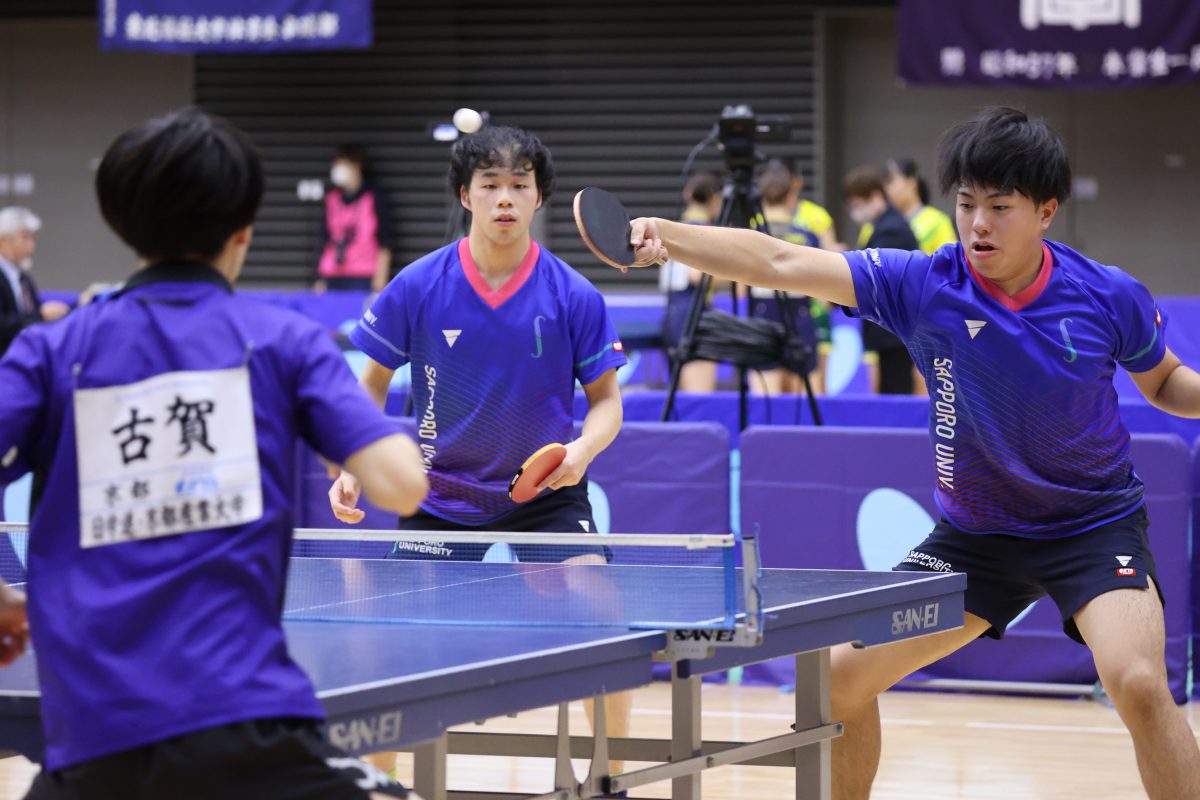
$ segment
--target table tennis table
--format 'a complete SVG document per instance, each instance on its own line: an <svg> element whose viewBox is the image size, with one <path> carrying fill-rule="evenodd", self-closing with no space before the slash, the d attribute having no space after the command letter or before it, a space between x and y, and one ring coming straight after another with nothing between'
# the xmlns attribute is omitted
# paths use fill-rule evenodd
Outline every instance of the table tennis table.
<svg viewBox="0 0 1200 800"><path fill-rule="evenodd" d="M683 593L663 588L712 582L719 570L707 567L598 566L611 592L583 609L593 617L570 625L535 623L547 603L563 604L563 587L553 579L561 565L314 558L292 558L284 623L291 653L312 678L328 718L327 733L331 741L353 753L411 749L415 752L415 789L427 800L525 797L517 794L448 792L446 774L447 753L557 757L555 788L538 797L566 800L625 791L656 781L673 780L673 798L699 799L702 769L736 763L795 767L797 798L830 797L830 742L842 729L829 715L829 647L846 642L875 645L962 626L965 577L960 574L765 569L758 572L763 636L753 647L716 647L730 632L710 626L708 618L656 628L654 619L676 611L651 607ZM782 656L796 657L795 725L779 736L755 743L705 742L701 734L700 680L703 675ZM595 737L570 737L566 730L566 702L647 685L656 661L672 661L672 740L608 739L599 702ZM0 672L0 749L39 760L42 747L34 653ZM452 727L560 703L558 735L532 736L446 730ZM437 609L436 620L381 622L369 606L385 597L400 600L399 620L415 607ZM467 604L509 607L512 623L472 624ZM620 775L606 776L608 758L662 763ZM570 757L592 757L592 773L581 783L570 769ZM632 622L611 611L614 603L628 605L635 600L641 605ZM343 587L352 581L361 591L351 602L342 598Z"/></svg>

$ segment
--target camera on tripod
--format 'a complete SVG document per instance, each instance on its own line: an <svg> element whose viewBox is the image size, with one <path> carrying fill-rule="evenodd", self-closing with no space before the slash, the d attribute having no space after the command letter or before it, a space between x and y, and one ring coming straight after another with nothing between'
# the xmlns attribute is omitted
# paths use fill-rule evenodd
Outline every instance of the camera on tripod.
<svg viewBox="0 0 1200 800"><path fill-rule="evenodd" d="M717 123L717 139L719 147L723 152L730 170L751 168L760 160L756 147L756 141L773 142L789 142L792 134L792 121L788 115L757 115L747 104L725 106Z"/></svg>

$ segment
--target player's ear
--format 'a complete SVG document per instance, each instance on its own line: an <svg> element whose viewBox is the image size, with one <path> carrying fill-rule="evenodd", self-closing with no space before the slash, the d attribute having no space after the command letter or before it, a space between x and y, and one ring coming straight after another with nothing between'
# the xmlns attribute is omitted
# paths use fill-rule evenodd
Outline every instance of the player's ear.
<svg viewBox="0 0 1200 800"><path fill-rule="evenodd" d="M468 190L467 186L459 186L460 202L463 208L471 212L471 207Z"/></svg>
<svg viewBox="0 0 1200 800"><path fill-rule="evenodd" d="M1039 209L1039 224L1042 230L1046 230L1052 222L1059 207L1059 201L1055 198L1051 198L1041 205Z"/></svg>

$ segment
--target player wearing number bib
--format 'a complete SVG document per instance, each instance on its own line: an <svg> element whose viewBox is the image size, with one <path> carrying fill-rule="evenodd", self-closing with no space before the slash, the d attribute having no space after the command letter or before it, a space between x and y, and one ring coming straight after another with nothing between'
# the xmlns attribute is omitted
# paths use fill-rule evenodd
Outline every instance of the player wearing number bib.
<svg viewBox="0 0 1200 800"><path fill-rule="evenodd" d="M246 135L193 109L147 122L119 137L100 164L97 185L102 212L115 231L147 262L116 295L76 311L61 323L25 330L0 363L0 481L32 470L35 476L28 556L28 615L35 645L46 743L45 765L29 797L367 798L369 789L404 798L403 788L324 742L313 684L288 654L280 618L292 524L295 443L301 438L332 462L369 466L381 479L367 490L376 501L410 514L426 489L415 449L363 394L325 330L300 315L240 296L231 287L244 259L263 183L259 159Z"/></svg>

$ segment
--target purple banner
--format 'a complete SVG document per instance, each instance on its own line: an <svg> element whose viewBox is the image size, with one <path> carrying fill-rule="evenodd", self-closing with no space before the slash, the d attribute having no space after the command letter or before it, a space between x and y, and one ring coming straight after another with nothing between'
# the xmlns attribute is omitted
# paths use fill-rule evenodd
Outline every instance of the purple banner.
<svg viewBox="0 0 1200 800"><path fill-rule="evenodd" d="M145 50L180 53L245 52L268 52L370 47L373 33L371 0L178 0L99 0L100 48L106 50Z"/></svg>
<svg viewBox="0 0 1200 800"><path fill-rule="evenodd" d="M1200 4L1192 0L948 0L900 0L898 23L898 75L909 83L1081 89L1133 88L1200 80Z"/></svg>

